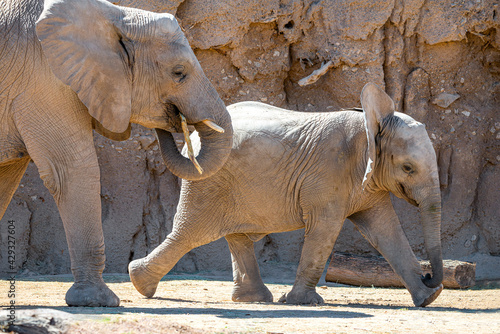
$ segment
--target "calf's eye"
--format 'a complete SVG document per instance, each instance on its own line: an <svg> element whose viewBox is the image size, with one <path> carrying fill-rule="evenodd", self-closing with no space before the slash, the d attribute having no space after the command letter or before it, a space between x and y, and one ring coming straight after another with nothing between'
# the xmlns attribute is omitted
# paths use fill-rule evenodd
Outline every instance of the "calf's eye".
<svg viewBox="0 0 500 334"><path fill-rule="evenodd" d="M403 164L402 168L404 172L409 174L413 173L413 169L411 165L409 164Z"/></svg>

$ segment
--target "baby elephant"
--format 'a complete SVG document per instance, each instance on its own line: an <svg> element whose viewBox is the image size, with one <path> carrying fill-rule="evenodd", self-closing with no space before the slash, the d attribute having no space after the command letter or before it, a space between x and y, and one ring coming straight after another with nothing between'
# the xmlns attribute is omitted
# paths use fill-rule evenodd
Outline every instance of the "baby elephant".
<svg viewBox="0 0 500 334"><path fill-rule="evenodd" d="M231 251L235 284L232 295L233 301L248 302L271 302L273 297L261 278L252 244L270 233L282 232L305 228L305 239L294 285L283 301L294 304L319 304L324 302L315 289L345 219L351 220L366 238L388 261L407 287L416 306L426 306L436 299L442 289L443 269L440 236L441 200L435 151L423 124L402 113L395 112L393 100L375 84L368 83L360 94L364 112L354 110L320 113L309 113L290 111L257 102L238 103L228 107L233 122L234 136L232 151L224 167L212 177L198 181L183 181L180 199L172 231L163 243L146 257L130 262L129 269L131 279L138 292L152 298L161 278L168 273L181 257L192 249L225 236ZM421 277L421 268L406 238L390 200L390 192L420 208L426 250L432 266L432 276Z"/></svg>

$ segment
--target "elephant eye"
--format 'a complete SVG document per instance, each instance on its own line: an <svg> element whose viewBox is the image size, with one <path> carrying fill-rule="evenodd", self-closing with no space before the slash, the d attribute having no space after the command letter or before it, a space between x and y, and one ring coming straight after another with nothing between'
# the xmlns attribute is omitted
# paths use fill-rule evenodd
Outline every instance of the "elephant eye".
<svg viewBox="0 0 500 334"><path fill-rule="evenodd" d="M185 69L185 67L181 65L177 65L179 66L175 66L172 71L172 75L175 81L180 82L181 82L185 79L187 75Z"/></svg>
<svg viewBox="0 0 500 334"><path fill-rule="evenodd" d="M402 168L405 173L409 174L413 173L413 169L411 164L409 164L405 163L407 164L403 164Z"/></svg>

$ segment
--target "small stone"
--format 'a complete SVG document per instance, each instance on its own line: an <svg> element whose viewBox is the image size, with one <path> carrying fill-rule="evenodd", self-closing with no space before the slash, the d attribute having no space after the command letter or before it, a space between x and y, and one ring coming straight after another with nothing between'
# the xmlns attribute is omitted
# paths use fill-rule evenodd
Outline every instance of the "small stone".
<svg viewBox="0 0 500 334"><path fill-rule="evenodd" d="M436 138L436 136L433 132L431 135L431 138L435 140Z"/></svg>
<svg viewBox="0 0 500 334"><path fill-rule="evenodd" d="M20 184L20 188L24 188L26 186L24 184Z"/></svg>
<svg viewBox="0 0 500 334"><path fill-rule="evenodd" d="M225 69L222 69L221 72L223 75L225 73Z"/></svg>
<svg viewBox="0 0 500 334"><path fill-rule="evenodd" d="M497 155L496 158L496 160L500 162L500 155Z"/></svg>
<svg viewBox="0 0 500 334"><path fill-rule="evenodd" d="M494 134L496 131L495 127L491 127L490 130L490 132Z"/></svg>
<svg viewBox="0 0 500 334"><path fill-rule="evenodd" d="M159 149L158 145L154 145L156 146L153 146L152 150L153 148L153 151L157 151Z"/></svg>
<svg viewBox="0 0 500 334"><path fill-rule="evenodd" d="M357 72L358 68L354 67L350 70L353 72Z"/></svg>
<svg viewBox="0 0 500 334"><path fill-rule="evenodd" d="M260 62L254 62L255 67L260 68L262 65Z"/></svg>
<svg viewBox="0 0 500 334"><path fill-rule="evenodd" d="M122 147L115 147L115 150L120 151L124 150L123 149Z"/></svg>
<svg viewBox="0 0 500 334"><path fill-rule="evenodd" d="M442 92L444 93L440 93L432 102L433 103L439 106L439 107L446 108L450 105L461 96L457 94L452 94L446 93Z"/></svg>
<svg viewBox="0 0 500 334"><path fill-rule="evenodd" d="M267 98L265 97L263 97L259 99L263 102L266 102L267 100Z"/></svg>
<svg viewBox="0 0 500 334"><path fill-rule="evenodd" d="M31 200L33 201L37 200L38 197L36 196L31 196Z"/></svg>
<svg viewBox="0 0 500 334"><path fill-rule="evenodd" d="M452 133L456 132L455 131L455 129L452 125L450 131Z"/></svg>
<svg viewBox="0 0 500 334"><path fill-rule="evenodd" d="M226 76L221 79L225 80L228 80L228 77Z"/></svg>
<svg viewBox="0 0 500 334"><path fill-rule="evenodd" d="M240 95L246 95L246 92L245 92L241 90L238 92Z"/></svg>
<svg viewBox="0 0 500 334"><path fill-rule="evenodd" d="M452 110L448 109L446 111L445 109L445 114L448 114L452 112L450 111Z"/></svg>
<svg viewBox="0 0 500 334"><path fill-rule="evenodd" d="M472 135L474 135L475 137L476 133L475 131L474 131L472 131Z"/></svg>
<svg viewBox="0 0 500 334"><path fill-rule="evenodd" d="M248 64L252 64L252 61L250 60L248 60Z"/></svg>
<svg viewBox="0 0 500 334"><path fill-rule="evenodd" d="M475 241L477 238L477 236L476 235L472 235L471 240L471 241Z"/></svg>
<svg viewBox="0 0 500 334"><path fill-rule="evenodd" d="M280 56L280 52L278 51L274 51L273 56L275 57L279 57Z"/></svg>
<svg viewBox="0 0 500 334"><path fill-rule="evenodd" d="M465 245L464 243L464 247L468 248L471 247L472 243L470 240L466 240Z"/></svg>
<svg viewBox="0 0 500 334"><path fill-rule="evenodd" d="M139 141L142 147L142 148L147 149L154 141L155 143L156 138L152 135L148 135L146 136L142 136L138 137L138 141Z"/></svg>
<svg viewBox="0 0 500 334"><path fill-rule="evenodd" d="M461 82L463 84L465 81L466 80L462 77L460 80L460 84Z"/></svg>
<svg viewBox="0 0 500 334"><path fill-rule="evenodd" d="M496 122L495 124L495 128L498 129L500 129L500 122Z"/></svg>
<svg viewBox="0 0 500 334"><path fill-rule="evenodd" d="M467 117L469 117L470 116L470 112L468 111L462 111L462 114L466 116Z"/></svg>

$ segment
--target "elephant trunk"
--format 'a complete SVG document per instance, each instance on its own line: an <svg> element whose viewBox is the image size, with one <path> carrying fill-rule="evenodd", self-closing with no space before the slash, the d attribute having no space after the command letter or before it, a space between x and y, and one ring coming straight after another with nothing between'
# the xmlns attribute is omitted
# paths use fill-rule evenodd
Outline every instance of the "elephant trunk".
<svg viewBox="0 0 500 334"><path fill-rule="evenodd" d="M224 103L218 97L217 104L218 113L213 113L213 122L224 129L224 133L220 133L210 128L201 121L193 125L200 135L201 149L196 159L203 170L201 175L191 161L180 154L171 133L161 129L155 129L156 131L163 159L168 169L175 175L181 178L192 181L200 180L209 177L217 172L225 163L231 151L232 145L233 131L231 122L231 118L225 107Z"/></svg>
<svg viewBox="0 0 500 334"><path fill-rule="evenodd" d="M440 231L441 227L441 201L440 192L438 187L433 187L436 188L431 191L431 195L422 200L419 205L423 230L425 246L432 269L432 276L429 274L422 278L423 283L430 288L434 288L440 285L443 279L443 265L441 243L441 235Z"/></svg>

